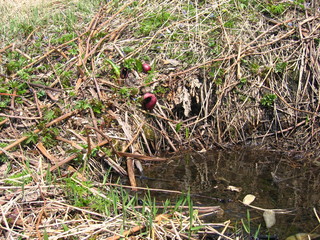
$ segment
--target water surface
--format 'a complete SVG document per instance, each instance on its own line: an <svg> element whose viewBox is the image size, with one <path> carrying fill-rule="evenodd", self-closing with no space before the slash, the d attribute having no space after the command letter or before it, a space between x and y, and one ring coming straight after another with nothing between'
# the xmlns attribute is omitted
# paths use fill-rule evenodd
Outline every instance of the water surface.
<svg viewBox="0 0 320 240"><path fill-rule="evenodd" d="M266 232L265 225L262 216L263 212L251 209L239 202L246 194L254 194L256 198L252 205L268 209L289 209L294 211L290 214L276 215L276 225L271 228L270 232L282 239L290 235L301 232L313 232L320 233L320 227L313 211L313 207L320 212L320 168L310 163L310 160L293 157L287 154L281 154L252 148L232 151L214 151L202 153L185 154L171 158L169 162L146 165L144 169L144 174L148 179L141 180L139 184L147 187L182 191L186 192L190 189L195 205L210 206L220 205L225 212L221 217L215 216L208 221L219 222L231 219L234 223L245 217L249 208L254 226L262 225L261 233ZM157 199L174 198L173 194L155 193Z"/></svg>

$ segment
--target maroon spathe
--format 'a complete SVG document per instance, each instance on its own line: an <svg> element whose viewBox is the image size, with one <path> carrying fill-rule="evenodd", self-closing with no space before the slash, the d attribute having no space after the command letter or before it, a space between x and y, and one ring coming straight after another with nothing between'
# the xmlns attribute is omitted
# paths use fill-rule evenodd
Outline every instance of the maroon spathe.
<svg viewBox="0 0 320 240"><path fill-rule="evenodd" d="M143 96L143 101L142 105L144 109L151 111L154 107L157 101L157 99L155 95L151 93L145 93Z"/></svg>

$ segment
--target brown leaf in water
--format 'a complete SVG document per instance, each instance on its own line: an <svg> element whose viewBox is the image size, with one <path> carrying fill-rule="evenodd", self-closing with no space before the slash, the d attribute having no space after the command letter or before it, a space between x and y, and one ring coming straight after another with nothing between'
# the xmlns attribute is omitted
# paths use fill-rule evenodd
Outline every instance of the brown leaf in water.
<svg viewBox="0 0 320 240"><path fill-rule="evenodd" d="M275 225L276 222L275 213L273 210L266 210L265 212L264 210L263 217L267 228L270 228Z"/></svg>
<svg viewBox="0 0 320 240"><path fill-rule="evenodd" d="M306 240L319 238L320 236L319 234L315 234L301 233L297 233L299 234L292 235L286 238L286 240Z"/></svg>
<svg viewBox="0 0 320 240"><path fill-rule="evenodd" d="M226 189L234 192L241 192L242 188L229 185Z"/></svg>
<svg viewBox="0 0 320 240"><path fill-rule="evenodd" d="M243 200L243 204L248 205L249 205L254 201L256 197L254 195L250 194L249 194L245 196Z"/></svg>

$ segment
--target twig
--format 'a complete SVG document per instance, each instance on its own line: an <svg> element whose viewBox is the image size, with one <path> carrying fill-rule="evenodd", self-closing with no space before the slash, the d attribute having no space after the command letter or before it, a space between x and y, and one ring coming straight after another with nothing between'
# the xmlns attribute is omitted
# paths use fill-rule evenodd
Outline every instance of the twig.
<svg viewBox="0 0 320 240"><path fill-rule="evenodd" d="M145 228L145 225L139 225L141 226L136 226L126 231L121 235L123 236L116 234L118 235L107 238L107 240L117 240L123 237L125 237L125 238L132 234L136 233L136 232L140 231ZM167 219L167 218L172 215L165 214L161 214L157 216L156 216L154 220L156 222L161 222L163 218Z"/></svg>
<svg viewBox="0 0 320 240"><path fill-rule="evenodd" d="M135 135L130 141L122 150L122 152L125 152L133 143L138 137L140 134L141 130L145 123L146 122L142 122L138 129L136 134Z"/></svg>
<svg viewBox="0 0 320 240"><path fill-rule="evenodd" d="M137 189L142 190L150 191L161 192L169 193L180 194L184 194L183 192L176 190L159 189L155 188L138 187L136 187ZM131 188L131 186L118 184L111 183L107 183L104 185L109 186L113 186L123 188Z"/></svg>
<svg viewBox="0 0 320 240"><path fill-rule="evenodd" d="M54 88L40 84L27 82L26 81L22 81L24 82L31 86L36 87L42 88L53 91L60 92L64 92L64 91L60 89Z"/></svg>
<svg viewBox="0 0 320 240"><path fill-rule="evenodd" d="M79 150L81 150L84 148L82 147L73 141L63 138L59 136L57 136L56 139L67 143L71 145L75 148Z"/></svg>
<svg viewBox="0 0 320 240"><path fill-rule="evenodd" d="M120 156L129 157L145 161L168 161L168 159L166 158L152 157L140 154L124 152L115 152Z"/></svg>
<svg viewBox="0 0 320 240"><path fill-rule="evenodd" d="M131 158L127 158L126 163L127 161L127 171L131 187L132 187L131 190L133 191L137 191L138 189L136 188L137 186L135 178L134 169L134 160Z"/></svg>
<svg viewBox="0 0 320 240"><path fill-rule="evenodd" d="M313 209L314 213L320 225L320 218L318 214L316 209L314 207Z"/></svg>
<svg viewBox="0 0 320 240"><path fill-rule="evenodd" d="M276 134L281 134L287 132L296 128L306 123L306 120L304 120L300 122L294 126L289 127L280 131L273 132L271 133L267 133L263 135L252 137L247 138L246 140L254 139L263 138L270 136L272 136Z"/></svg>
<svg viewBox="0 0 320 240"><path fill-rule="evenodd" d="M105 138L106 138L107 141L110 145L112 149L113 153L117 154L117 152L112 143L112 139L105 134L100 130L97 128L89 126L85 126L85 128L94 130L95 131ZM97 146L100 146L100 142L101 143L100 141L98 145L97 143Z"/></svg>
<svg viewBox="0 0 320 240"><path fill-rule="evenodd" d="M37 147L43 155L49 159L51 163L52 164L54 165L58 163L59 161L60 160L56 158L47 151L42 142L40 142L36 145Z"/></svg>
<svg viewBox="0 0 320 240"><path fill-rule="evenodd" d="M15 43L12 43L8 45L1 49L0 48L0 53L7 51L6 50L11 48L14 44Z"/></svg>
<svg viewBox="0 0 320 240"><path fill-rule="evenodd" d="M173 151L177 151L177 149L171 140L169 136L165 130L165 129L162 125L160 121L157 119L156 120L156 121L161 130L161 134L166 138L169 144L173 150Z"/></svg>
<svg viewBox="0 0 320 240"><path fill-rule="evenodd" d="M120 174L123 175L127 175L127 172L116 162L111 158L108 157L107 156L105 161ZM107 137L108 139L105 140L100 142L96 145L92 144L92 148L99 147L109 143L109 145L110 143L114 153L117 154L117 153L112 144L111 143L111 139ZM76 153L75 155L73 155L67 159L58 163L58 167L63 165L66 163L67 163L72 160L78 156ZM56 139L60 139L73 145L76 144L70 141L67 141L64 139L60 137ZM93 129L100 133L101 131L92 127L86 126L86 129ZM99 151L100 155L100 157L105 156L105 153L101 151ZM77 148L83 150L81 149L85 149L79 145L77 145ZM55 168L51 168L50 171L57 169Z"/></svg>
<svg viewBox="0 0 320 240"><path fill-rule="evenodd" d="M29 117L23 116L9 115L1 113L0 112L0 117L14 118L18 119L33 120L37 120L43 118L41 117Z"/></svg>
<svg viewBox="0 0 320 240"><path fill-rule="evenodd" d="M4 124L9 121L9 118L8 118L4 119L4 120L0 122L0 126Z"/></svg>
<svg viewBox="0 0 320 240"><path fill-rule="evenodd" d="M49 171L51 172L57 169L63 165L69 162L78 157L78 154L74 154L70 156L67 159L60 161L50 168ZM45 172L44 174L45 176L47 172Z"/></svg>
<svg viewBox="0 0 320 240"><path fill-rule="evenodd" d="M20 54L29 60L33 59L28 55L17 48L14 48L13 50Z"/></svg>
<svg viewBox="0 0 320 240"><path fill-rule="evenodd" d="M74 110L74 111L67 113L57 118L45 125L45 128L47 128L61 121L74 115L80 111L78 110ZM29 138L28 136L24 136L19 139L18 139L14 142L3 148L6 151L18 145ZM37 129L32 132L35 134L40 133L42 129ZM0 151L0 155L4 153L1 149Z"/></svg>
<svg viewBox="0 0 320 240"><path fill-rule="evenodd" d="M85 65L87 61L97 50L100 46L106 39L110 37L116 32L120 32L124 30L124 28L129 24L128 22L120 26L114 30L110 33L106 35L97 42L96 44L91 50L88 54L87 53L83 59L82 58L81 65L79 67L82 65Z"/></svg>
<svg viewBox="0 0 320 240"><path fill-rule="evenodd" d="M277 96L285 105L291 109L295 110L296 111L306 113L317 116L320 116L320 114L318 114L315 112L313 112L305 110L298 109L294 107L293 107L279 94L278 93L278 92L270 88L263 85L261 87L266 89L272 92L277 95Z"/></svg>

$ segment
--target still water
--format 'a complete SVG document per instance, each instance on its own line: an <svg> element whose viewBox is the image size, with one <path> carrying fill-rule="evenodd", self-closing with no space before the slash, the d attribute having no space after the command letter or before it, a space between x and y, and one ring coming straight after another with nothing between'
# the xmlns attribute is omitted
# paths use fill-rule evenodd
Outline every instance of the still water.
<svg viewBox="0 0 320 240"><path fill-rule="evenodd" d="M184 154L170 158L167 162L148 164L144 166L144 174L147 178L141 180L137 185L186 192L190 190L195 205L208 206L221 206L224 212L222 216L213 216L208 220L214 222L222 222L230 219L233 224L240 222L241 218L245 219L249 208L253 226L261 225L261 233L267 233L264 221L262 216L263 212L246 207L240 201L246 194L254 194L256 198L252 205L267 209L288 209L293 211L289 214L276 214L276 225L269 230L271 234L283 239L293 234L304 232L320 233L320 225L315 215L314 210L315 208L320 216L320 167L309 159L305 159L298 155L283 154L251 148L228 151L215 151L203 153ZM156 199L176 198L173 194L155 193Z"/></svg>

